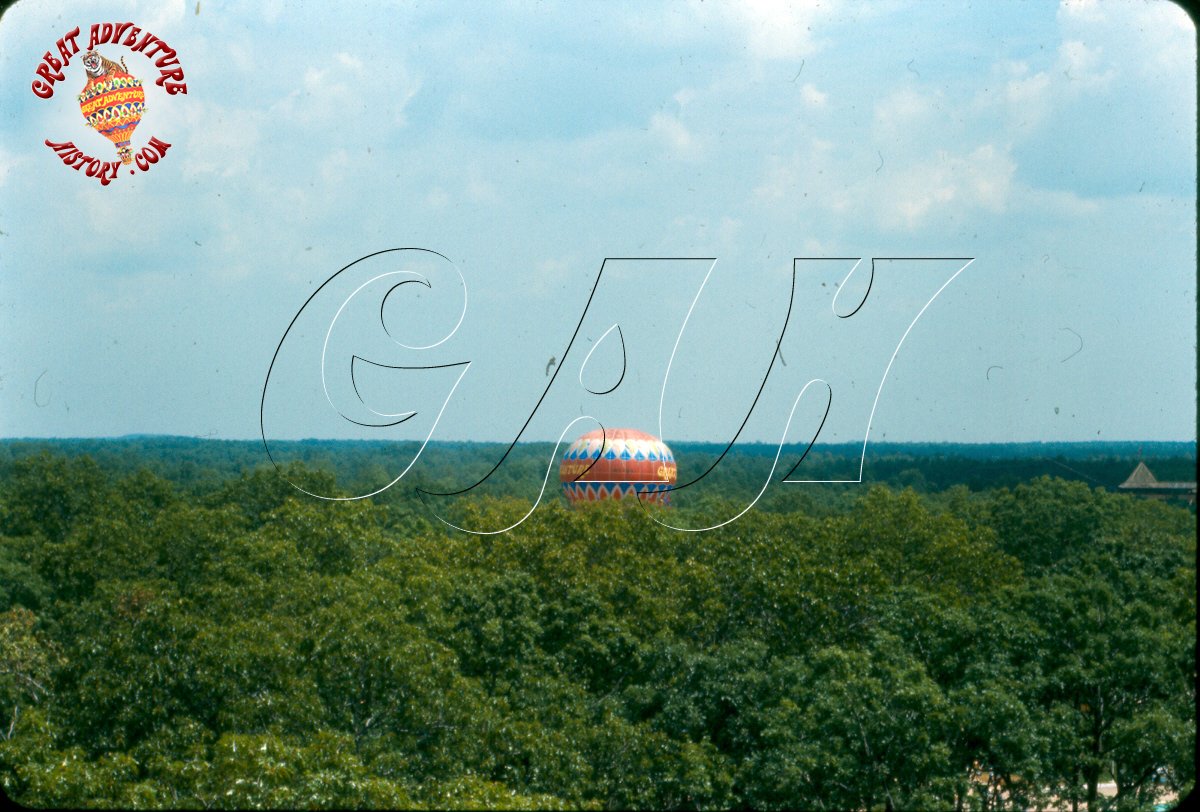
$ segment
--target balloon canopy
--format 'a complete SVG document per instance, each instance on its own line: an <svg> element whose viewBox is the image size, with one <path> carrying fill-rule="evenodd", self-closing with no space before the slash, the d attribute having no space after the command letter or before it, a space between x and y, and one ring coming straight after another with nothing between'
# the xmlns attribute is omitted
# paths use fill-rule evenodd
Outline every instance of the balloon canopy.
<svg viewBox="0 0 1200 812"><path fill-rule="evenodd" d="M630 497L661 504L669 503L669 490L677 478L675 458L669 447L653 435L635 429L617 428L589 432L581 436L564 453L560 466L560 479L566 497L572 504Z"/></svg>
<svg viewBox="0 0 1200 812"><path fill-rule="evenodd" d="M81 111L88 125L114 143L123 164L130 164L132 160L131 137L145 111L145 93L140 80L126 73L110 73L98 79L90 80L84 90L79 96Z"/></svg>

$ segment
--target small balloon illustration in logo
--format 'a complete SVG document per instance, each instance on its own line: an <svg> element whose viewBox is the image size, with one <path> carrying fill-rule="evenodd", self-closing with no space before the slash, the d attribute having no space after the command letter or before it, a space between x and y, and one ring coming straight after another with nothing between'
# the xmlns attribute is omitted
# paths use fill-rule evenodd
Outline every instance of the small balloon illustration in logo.
<svg viewBox="0 0 1200 812"><path fill-rule="evenodd" d="M122 58L120 63L109 60L93 50L84 54L83 63L87 76L87 82L78 98L86 124L114 143L122 163L128 165L134 160L129 140L145 112L145 94L141 80L130 75Z"/></svg>

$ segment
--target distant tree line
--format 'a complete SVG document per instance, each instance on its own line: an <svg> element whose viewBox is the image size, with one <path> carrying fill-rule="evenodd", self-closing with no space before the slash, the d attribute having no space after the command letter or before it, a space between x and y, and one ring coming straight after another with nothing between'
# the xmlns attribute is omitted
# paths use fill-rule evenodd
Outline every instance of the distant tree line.
<svg viewBox="0 0 1200 812"><path fill-rule="evenodd" d="M806 454L805 445L786 446L773 479L777 482L804 456L792 479L858 479L861 465L862 481L934 494L959 485L974 491L1015 486L1044 475L1113 490L1145 459L1159 480L1196 480L1196 445L1182 442L1092 442L1070 443L1020 443L998 444L870 442L863 460L862 444L817 445ZM145 469L171 481L181 494L208 492L246 470L274 469L261 441L218 441L176 436L142 435L116 439L0 440L0 479L15 461L42 452L72 457L89 456L109 476L123 476ZM398 476L422 445L412 442L304 440L271 442L270 447L277 465L297 462L332 474L346 494L373 492ZM740 444L722 456L725 446L713 443L671 443L680 464L680 483L697 477L719 459L721 464L680 502L695 501L692 494L711 493L745 504L754 498L770 474L776 445ZM416 488L461 489L484 477L509 448L501 443L431 441L406 477L375 499L387 503L425 506L415 495ZM553 443L522 443L515 446L497 471L488 478L486 490L494 496L534 500L555 450ZM856 487L809 485L770 487L756 509L787 512L800 507L844 502L838 495L855 493ZM553 469L548 497L556 497L557 468Z"/></svg>

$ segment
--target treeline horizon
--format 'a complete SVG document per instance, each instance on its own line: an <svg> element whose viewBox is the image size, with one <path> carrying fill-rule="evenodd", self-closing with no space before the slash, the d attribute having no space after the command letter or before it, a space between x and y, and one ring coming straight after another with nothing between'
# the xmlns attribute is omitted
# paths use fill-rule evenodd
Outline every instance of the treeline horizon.
<svg viewBox="0 0 1200 812"><path fill-rule="evenodd" d="M892 441L871 439L866 449L880 448L883 452L903 450L922 454L945 453L972 455L1024 456L1032 451L1068 455L1101 453L1120 456L1142 453L1155 457L1187 455L1197 456L1197 442L1190 440L1139 439L1031 440L968 442L943 440ZM262 438L222 438L200 435L134 432L120 435L72 436L20 436L0 437L0 444L19 444L104 443L148 440L169 443L203 442L263 445ZM421 440L354 439L306 437L268 440L270 445L288 445L329 444L351 446L369 446L422 445ZM512 441L442 439L429 441L427 445L508 447ZM813 443L813 449L837 453L860 453L863 442L819 443ZM709 450L725 448L726 441L691 440L670 440L670 446L690 446ZM774 453L777 443L739 441L736 447L759 453ZM520 440L518 446L554 446L553 440Z"/></svg>
<svg viewBox="0 0 1200 812"><path fill-rule="evenodd" d="M724 444L681 442L671 444L679 466L679 485L704 475L702 480L671 495L678 505L717 496L748 502L755 498L769 477L772 483L757 508L788 511L824 499L823 493L848 498L855 489L878 483L932 494L959 485L974 491L1013 486L1040 476L1053 476L1115 491L1141 461L1146 463L1159 481L1196 481L1196 445L1184 442L1091 441L1076 443L957 444L953 443L870 443L864 458L861 443L831 445L787 446L772 474L776 445L742 443L723 455ZM130 474L140 465L184 487L196 487L249 470L282 468L292 461L332 473L339 487L353 495L370 493L392 481L423 445L417 441L308 440L271 442L269 457L261 440L224 440L158 435L140 435L114 439L0 440L0 472L14 460L43 451L91 458L113 475ZM559 456L550 442L508 443L432 441L406 476L374 499L425 506L416 492L465 489L488 477L475 495L535 499L549 467L550 476L545 498L557 498ZM850 481L826 484L779 482L803 455L791 479ZM492 468L503 456L505 463L492 473Z"/></svg>

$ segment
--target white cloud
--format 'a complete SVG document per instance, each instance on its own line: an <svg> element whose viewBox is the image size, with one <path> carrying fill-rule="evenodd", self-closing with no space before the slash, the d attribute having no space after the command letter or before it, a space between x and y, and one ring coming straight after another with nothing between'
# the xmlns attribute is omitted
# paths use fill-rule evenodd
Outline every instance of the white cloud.
<svg viewBox="0 0 1200 812"><path fill-rule="evenodd" d="M347 171L351 166L351 161L346 149L338 148L321 160L320 169L321 176L327 183L332 184L344 181Z"/></svg>
<svg viewBox="0 0 1200 812"><path fill-rule="evenodd" d="M735 2L706 2L702 0L692 0L686 3L666 4L658 9L642 3L635 13L622 16L617 23L632 36L644 41L675 48L686 46L702 46L707 43L720 48L729 48L754 60L798 60L820 49L821 43L813 34L823 23L835 19L842 4L834 0L739 0Z"/></svg>
<svg viewBox="0 0 1200 812"><path fill-rule="evenodd" d="M263 112L224 107L197 99L188 99L182 113L185 148L181 152L184 177L191 178L206 175L228 177L245 173L252 166L259 166L258 150L262 142L262 131L270 118Z"/></svg>
<svg viewBox="0 0 1200 812"><path fill-rule="evenodd" d="M827 94L820 91L810 83L805 83L801 89L801 98L809 105L815 107L824 106L827 100Z"/></svg>
<svg viewBox="0 0 1200 812"><path fill-rule="evenodd" d="M336 60L341 64L351 69L357 73L361 73L363 69L364 65L361 59L351 54L344 52L340 52L335 55Z"/></svg>
<svg viewBox="0 0 1200 812"><path fill-rule="evenodd" d="M934 157L894 171L886 186L871 195L879 222L884 228L915 230L932 217L952 209L964 211L981 209L993 213L1004 212L1009 198L1016 164L1006 150L987 142L964 155L942 151Z"/></svg>
<svg viewBox="0 0 1200 812"><path fill-rule="evenodd" d="M275 23L281 14L284 8L284 0L266 0L261 5L261 9L264 21L270 24Z"/></svg>
<svg viewBox="0 0 1200 812"><path fill-rule="evenodd" d="M815 0L742 0L742 2L720 3L719 7L745 40L752 55L762 59L798 59L811 53L817 48L812 33L814 24L830 16L832 3L822 3Z"/></svg>
<svg viewBox="0 0 1200 812"><path fill-rule="evenodd" d="M1098 0L1062 0L1059 6L1058 13L1059 19L1070 18L1095 21L1103 19L1104 14Z"/></svg>
<svg viewBox="0 0 1200 812"><path fill-rule="evenodd" d="M679 107L681 113L686 106L698 97L698 92L692 88L682 88L673 95L673 99Z"/></svg>
<svg viewBox="0 0 1200 812"><path fill-rule="evenodd" d="M717 236L721 244L727 246L731 246L736 244L736 239L743 229L743 223L741 219L727 216L723 216L720 221L717 228Z"/></svg>
<svg viewBox="0 0 1200 812"><path fill-rule="evenodd" d="M764 179L753 191L754 196L763 201L772 203L783 200L795 200L807 191L814 202L820 201L828 205L837 206L839 201L834 175L837 165L833 142L813 138L784 161L776 156L768 156L763 173Z"/></svg>
<svg viewBox="0 0 1200 812"><path fill-rule="evenodd" d="M1021 188L1014 191L1014 197L1019 197L1022 206L1027 206L1032 210L1058 217L1075 217L1094 214L1101 209L1097 201L1084 198L1072 191L1052 190L1029 188Z"/></svg>
<svg viewBox="0 0 1200 812"><path fill-rule="evenodd" d="M102 281L93 279L92 284L83 289L87 306L93 314L115 319L127 319L141 310L146 300L163 301L171 294L176 293L180 283L176 278L155 271L138 271L128 275L104 277Z"/></svg>
<svg viewBox="0 0 1200 812"><path fill-rule="evenodd" d="M421 80L407 70L402 61L394 56L387 57L388 69L378 74L367 69L360 58L340 51L332 57L310 63L297 87L274 105L274 110L297 123L324 127L336 123L342 127L355 122L355 129L364 130L401 126L405 124L404 110L421 88Z"/></svg>
<svg viewBox="0 0 1200 812"><path fill-rule="evenodd" d="M1118 74L1117 68L1105 58L1106 48L1099 45L1089 45L1080 39L1070 38L1061 42L1056 50L1054 62L1044 70L1031 72L1028 63L1021 61L1000 62L992 68L1003 91L996 93L986 90L977 92L973 107L976 113L985 113L992 108L1004 117L1006 131L1018 137L1028 136L1069 102L1105 92Z"/></svg>
<svg viewBox="0 0 1200 812"><path fill-rule="evenodd" d="M1116 74L1112 67L1100 71L1101 61L1101 48L1089 46L1078 40L1066 40L1059 45L1057 67L1062 70L1064 77L1070 82L1078 82L1089 88L1106 84Z"/></svg>
<svg viewBox="0 0 1200 812"><path fill-rule="evenodd" d="M571 279L571 263L563 258L557 257L545 259L537 263L535 272L529 275L525 283L521 287L521 295L543 298L562 291L566 280Z"/></svg>
<svg viewBox="0 0 1200 812"><path fill-rule="evenodd" d="M1057 19L1065 39L1087 43L1090 48L1099 45L1126 69L1145 78L1194 72L1196 27L1188 14L1179 6L1167 0L1156 0L1149 2L1113 2L1101 3L1094 0L1063 0L1058 9Z"/></svg>
<svg viewBox="0 0 1200 812"><path fill-rule="evenodd" d="M493 184L474 175L467 183L466 188L466 193L468 197L472 202L481 203L499 203L501 199Z"/></svg>
<svg viewBox="0 0 1200 812"><path fill-rule="evenodd" d="M230 62L236 67L238 72L242 74L252 74L255 68L255 57L253 44L249 42L243 42L225 41L226 54Z"/></svg>
<svg viewBox="0 0 1200 812"><path fill-rule="evenodd" d="M1040 121L1049 110L1050 92L1050 76L1048 72L1039 72L1028 76L1028 66L1022 63L1019 67L1024 74L1007 81L1004 90L1004 99L1016 113L1022 114L1022 120Z"/></svg>
<svg viewBox="0 0 1200 812"><path fill-rule="evenodd" d="M685 158L693 158L698 155L699 147L697 140L683 123L677 118L661 113L655 113L650 119L650 132L665 143L674 157Z"/></svg>
<svg viewBox="0 0 1200 812"><path fill-rule="evenodd" d="M14 154L6 150L0 145L0 186L4 185L8 176L13 170L27 159L27 156Z"/></svg>
<svg viewBox="0 0 1200 812"><path fill-rule="evenodd" d="M435 209L443 209L448 205L450 198L447 192L439 186L430 190L425 199L425 204L429 207Z"/></svg>
<svg viewBox="0 0 1200 812"><path fill-rule="evenodd" d="M934 127L936 110L940 105L939 100L912 87L905 85L886 96L875 105L873 124L877 140L884 142L910 142L915 134L929 131Z"/></svg>
<svg viewBox="0 0 1200 812"><path fill-rule="evenodd" d="M185 17L188 11L188 0L173 0L173 2L163 2L159 0L153 0L144 4L144 9L133 13L126 19L135 19L143 29L164 37L170 42L170 31L176 28Z"/></svg>

